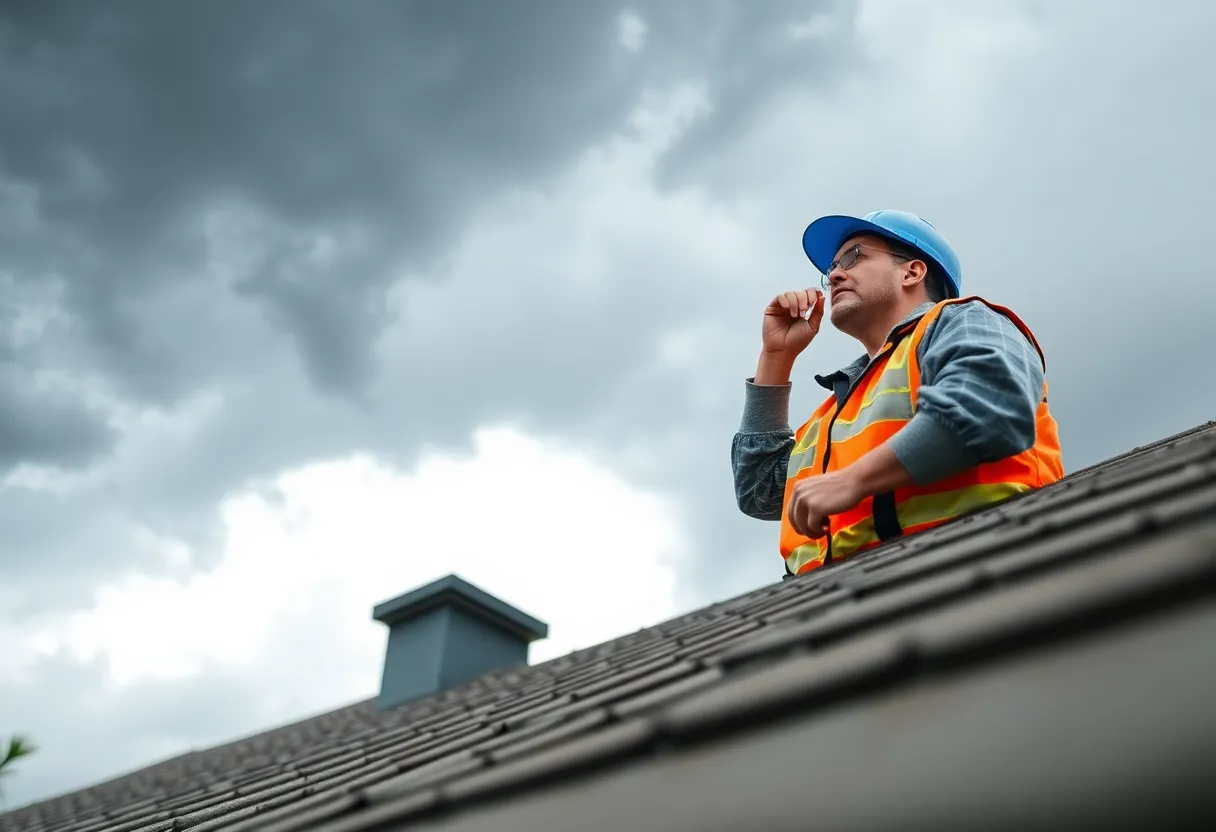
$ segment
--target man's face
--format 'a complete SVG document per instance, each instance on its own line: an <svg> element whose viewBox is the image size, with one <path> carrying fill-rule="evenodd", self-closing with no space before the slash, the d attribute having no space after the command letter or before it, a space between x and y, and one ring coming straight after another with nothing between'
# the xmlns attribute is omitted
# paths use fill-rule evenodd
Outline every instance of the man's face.
<svg viewBox="0 0 1216 832"><path fill-rule="evenodd" d="M862 235L848 240L838 249L834 258L834 265L827 276L831 322L837 329L849 333L863 328L871 317L881 314L898 303L900 285L904 263L897 264L892 258L884 241L876 236Z"/></svg>

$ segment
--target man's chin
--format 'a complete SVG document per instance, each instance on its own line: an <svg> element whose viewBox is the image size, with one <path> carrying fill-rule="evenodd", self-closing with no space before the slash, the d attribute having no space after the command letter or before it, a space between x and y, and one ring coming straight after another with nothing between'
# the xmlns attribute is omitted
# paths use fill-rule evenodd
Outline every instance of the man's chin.
<svg viewBox="0 0 1216 832"><path fill-rule="evenodd" d="M829 318L833 326L840 330L842 324L847 323L853 316L857 307L857 299L849 294L847 294L831 304Z"/></svg>

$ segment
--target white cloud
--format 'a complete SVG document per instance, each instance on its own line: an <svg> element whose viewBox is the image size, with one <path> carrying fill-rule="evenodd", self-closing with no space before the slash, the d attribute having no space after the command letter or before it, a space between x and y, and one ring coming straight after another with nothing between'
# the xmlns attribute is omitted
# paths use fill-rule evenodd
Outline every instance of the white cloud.
<svg viewBox="0 0 1216 832"><path fill-rule="evenodd" d="M550 624L550 638L532 645L532 661L540 661L650 625L674 613L675 560L681 556L681 533L675 509L661 498L637 490L570 449L551 446L504 426L477 431L474 454L461 458L429 456L410 474L395 471L366 456L320 462L285 472L263 487L232 495L223 503L224 549L216 568L180 579L134 576L100 587L93 607L8 641L6 654L26 659L63 649L79 662L106 659L115 686L228 671L254 676L269 697L284 696L289 712L336 705L341 699L374 694L386 631L369 616L376 603L452 571ZM354 674L335 673L308 691L291 684L329 656L340 656ZM166 559L183 560L182 544L162 540ZM292 716L284 713L269 717L273 724Z"/></svg>
<svg viewBox="0 0 1216 832"><path fill-rule="evenodd" d="M648 27L644 19L635 10L626 10L618 17L618 42L622 47L631 52L638 52L644 47L648 31Z"/></svg>

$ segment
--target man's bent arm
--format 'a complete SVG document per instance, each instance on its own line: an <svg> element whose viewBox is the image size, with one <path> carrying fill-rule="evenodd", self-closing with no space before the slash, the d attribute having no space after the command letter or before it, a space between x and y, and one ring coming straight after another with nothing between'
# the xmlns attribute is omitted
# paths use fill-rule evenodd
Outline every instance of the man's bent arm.
<svg viewBox="0 0 1216 832"><path fill-rule="evenodd" d="M784 492L788 462L795 442L793 432L788 423L789 399L792 386L788 383L763 384L749 378L746 382L745 401L740 428L733 437L731 454L736 498L740 510L752 517L765 520L781 520L784 506Z"/></svg>
<svg viewBox="0 0 1216 832"><path fill-rule="evenodd" d="M843 470L851 479L860 496L868 497L906 487L914 483L913 477L895 452L892 441L888 440L865 454Z"/></svg>
<svg viewBox="0 0 1216 832"><path fill-rule="evenodd" d="M1035 440L1036 414L1043 388L1043 369L1039 353L1010 320L979 302L946 307L930 330L917 357L922 371L915 417L888 441L892 450L917 484L926 485L980 463L1004 458L1030 448Z"/></svg>

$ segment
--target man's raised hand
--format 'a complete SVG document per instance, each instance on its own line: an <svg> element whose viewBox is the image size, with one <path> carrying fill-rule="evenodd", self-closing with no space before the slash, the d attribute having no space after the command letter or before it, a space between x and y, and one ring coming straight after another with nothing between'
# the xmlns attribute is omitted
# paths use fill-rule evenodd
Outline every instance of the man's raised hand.
<svg viewBox="0 0 1216 832"><path fill-rule="evenodd" d="M790 290L776 296L765 309L762 333L764 353L780 355L792 361L807 347L818 333L821 325L824 308L824 295L817 289Z"/></svg>

